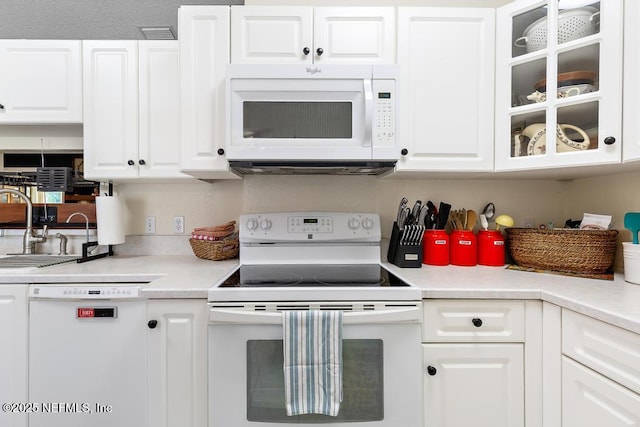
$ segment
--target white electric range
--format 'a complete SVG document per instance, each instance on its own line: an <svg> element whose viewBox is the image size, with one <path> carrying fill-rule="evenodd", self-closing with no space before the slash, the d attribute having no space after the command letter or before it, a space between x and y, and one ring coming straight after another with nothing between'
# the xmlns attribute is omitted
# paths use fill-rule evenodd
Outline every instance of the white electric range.
<svg viewBox="0 0 640 427"><path fill-rule="evenodd" d="M404 282L381 265L380 251L381 233L380 219L378 214L333 212L290 212L241 215L239 227L240 251L239 267L219 283L210 288L208 295L210 302L267 301L356 301L361 300L417 301L421 299L421 291L416 287Z"/></svg>
<svg viewBox="0 0 640 427"><path fill-rule="evenodd" d="M209 289L209 427L224 425L242 427L290 425L309 426L320 424L377 427L419 427L422 423L421 339L421 291L385 269L380 260L381 227L378 214L331 212L286 212L242 215L239 224L240 254L239 267ZM343 377L344 397L338 417L308 413L294 417L286 416L283 371L283 312L290 310L343 310Z"/></svg>

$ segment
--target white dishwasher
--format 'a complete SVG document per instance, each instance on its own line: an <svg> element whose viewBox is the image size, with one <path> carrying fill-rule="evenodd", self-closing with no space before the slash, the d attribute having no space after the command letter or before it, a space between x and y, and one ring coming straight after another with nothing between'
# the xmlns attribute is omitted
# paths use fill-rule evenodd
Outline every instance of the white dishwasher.
<svg viewBox="0 0 640 427"><path fill-rule="evenodd" d="M30 285L29 293L29 408L25 408L29 414L29 427L146 427L147 368L146 321L146 301L139 298L140 284L110 284Z"/></svg>

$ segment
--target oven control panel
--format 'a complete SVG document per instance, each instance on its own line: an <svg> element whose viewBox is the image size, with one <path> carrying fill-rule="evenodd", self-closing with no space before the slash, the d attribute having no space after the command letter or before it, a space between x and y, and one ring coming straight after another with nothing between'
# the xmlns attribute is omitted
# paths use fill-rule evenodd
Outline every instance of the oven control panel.
<svg viewBox="0 0 640 427"><path fill-rule="evenodd" d="M283 241L346 241L350 240L379 241L381 236L379 215L370 213L324 212L290 212L286 213L265 213L241 215L240 220L239 231L240 241L258 241L264 243Z"/></svg>

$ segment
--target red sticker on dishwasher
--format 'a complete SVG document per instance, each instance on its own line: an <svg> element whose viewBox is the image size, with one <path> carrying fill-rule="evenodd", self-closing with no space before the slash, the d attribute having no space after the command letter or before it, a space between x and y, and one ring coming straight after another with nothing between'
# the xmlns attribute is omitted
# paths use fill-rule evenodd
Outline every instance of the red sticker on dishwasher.
<svg viewBox="0 0 640 427"><path fill-rule="evenodd" d="M77 309L77 318L91 318L95 317L95 308L79 307Z"/></svg>

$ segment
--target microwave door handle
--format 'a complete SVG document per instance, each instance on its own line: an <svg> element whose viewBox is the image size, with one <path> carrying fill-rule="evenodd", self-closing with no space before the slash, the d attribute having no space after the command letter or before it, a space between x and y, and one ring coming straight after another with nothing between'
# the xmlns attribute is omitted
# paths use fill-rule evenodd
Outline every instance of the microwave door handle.
<svg viewBox="0 0 640 427"><path fill-rule="evenodd" d="M344 312L343 321L343 325L356 324L412 323L421 323L421 311L419 306L413 306L411 307L399 307L394 309L378 311ZM282 324L282 314L279 312L260 312L236 310L228 310L218 308L210 310L209 322L219 324Z"/></svg>
<svg viewBox="0 0 640 427"><path fill-rule="evenodd" d="M373 94L372 83L371 79L364 79L363 83L365 100L365 122L364 147L370 147L372 146L373 106Z"/></svg>

